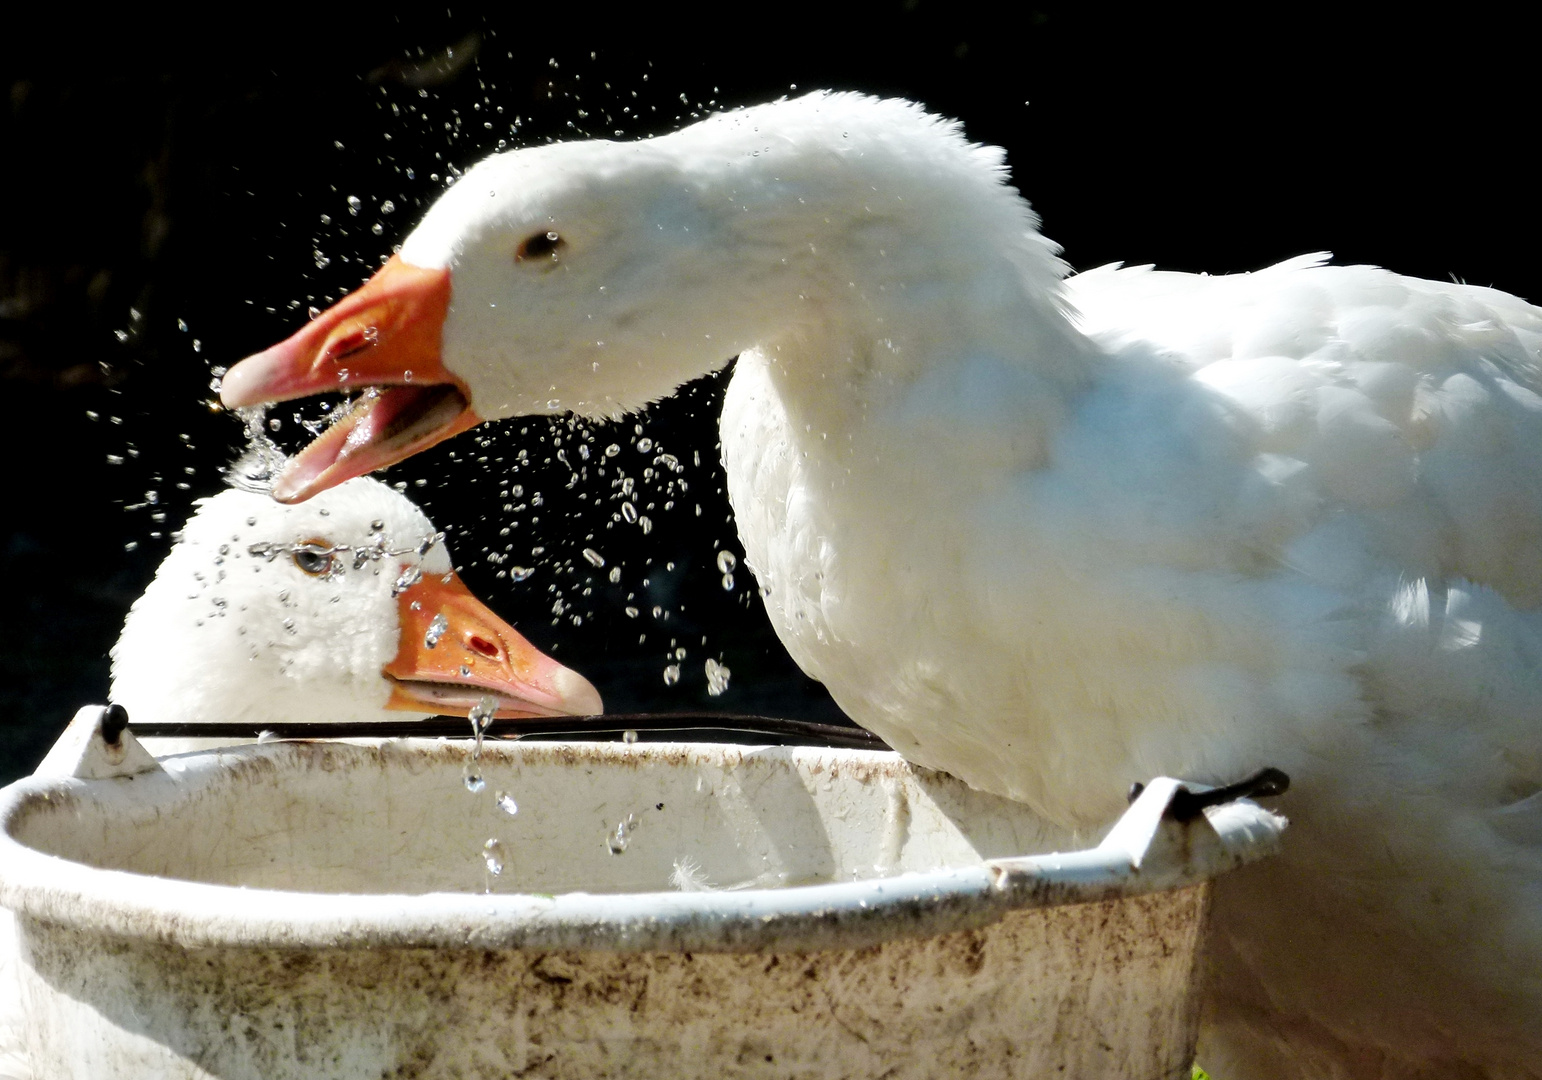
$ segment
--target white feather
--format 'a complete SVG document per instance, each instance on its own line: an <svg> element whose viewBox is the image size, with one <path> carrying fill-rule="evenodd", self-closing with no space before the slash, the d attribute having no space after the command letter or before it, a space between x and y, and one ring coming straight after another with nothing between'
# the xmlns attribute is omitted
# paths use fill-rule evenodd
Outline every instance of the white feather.
<svg viewBox="0 0 1542 1080"><path fill-rule="evenodd" d="M111 700L124 706L132 719L176 722L215 718L257 726L278 721L404 719L413 715L384 709L391 690L380 671L397 653L400 631L393 586L406 569L418 566L426 575L450 572L450 557L442 541L420 556L416 548L436 534L432 524L409 500L374 479L357 478L299 506L280 505L263 492L231 488L202 500L146 590L133 604L113 653ZM302 571L287 548L313 541L324 547L344 545L330 574L315 577ZM355 560L355 552L382 552L382 557Z"/></svg>

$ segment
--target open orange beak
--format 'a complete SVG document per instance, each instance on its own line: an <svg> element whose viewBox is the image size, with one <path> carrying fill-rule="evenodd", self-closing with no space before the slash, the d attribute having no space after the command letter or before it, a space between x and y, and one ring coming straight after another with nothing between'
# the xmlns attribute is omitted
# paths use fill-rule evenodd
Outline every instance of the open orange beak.
<svg viewBox="0 0 1542 1080"><path fill-rule="evenodd" d="M604 708L599 694L588 680L545 655L476 598L453 573L429 576L399 595L400 646L396 657L382 669L394 685L386 708L440 714L464 713L486 696L497 701L496 718L601 714Z"/></svg>
<svg viewBox="0 0 1542 1080"><path fill-rule="evenodd" d="M442 365L440 341L451 298L450 271L418 268L393 255L371 279L284 341L235 365L224 377L220 397L230 409L364 387L365 393L327 431L291 460L274 485L272 496L283 503L299 502L337 484L404 459L482 422L471 408L467 386Z"/></svg>

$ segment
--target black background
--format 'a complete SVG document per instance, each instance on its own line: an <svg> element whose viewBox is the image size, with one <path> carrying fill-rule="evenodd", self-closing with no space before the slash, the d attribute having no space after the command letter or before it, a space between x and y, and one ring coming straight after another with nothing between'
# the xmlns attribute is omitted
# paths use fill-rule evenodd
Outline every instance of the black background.
<svg viewBox="0 0 1542 1080"><path fill-rule="evenodd" d="M127 606L149 578L194 497L212 492L241 438L235 422L208 409L210 371L288 335L309 307L351 288L399 241L451 172L497 148L583 134L628 138L672 129L699 113L822 86L908 96L964 121L971 137L1005 146L1016 180L1078 269L1118 260L1192 271L1239 272L1310 250L1430 278L1455 277L1539 299L1535 28L1473 8L1363 21L1302 9L1205 14L1055 5L1016 9L916 1L657 10L622 18L586 5L316 12L242 6L201 21L30 15L0 43L0 450L4 467L0 579L0 781L29 770L76 706L105 698L108 650ZM592 677L613 709L685 710L708 707L816 718L839 715L821 688L799 675L770 632L745 571L724 591L715 548L739 550L714 462L719 378L694 385L641 420L648 436L686 463L690 494L646 536L564 490L566 468L544 469L546 423L502 425L483 448L467 436L390 471L450 534L468 583L538 644ZM497 485L520 446L538 462L516 480L548 498L538 526L522 520L506 565L482 557L509 544ZM646 465L630 423L596 433L625 447L618 463L635 475ZM709 699L701 663L713 656L734 670L728 693ZM577 554L591 545L625 568L615 587ZM661 679L670 638L689 649L677 686ZM530 581L513 586L498 569L540 562ZM552 624L552 582L575 604ZM639 594L640 618L625 616L626 592Z"/></svg>

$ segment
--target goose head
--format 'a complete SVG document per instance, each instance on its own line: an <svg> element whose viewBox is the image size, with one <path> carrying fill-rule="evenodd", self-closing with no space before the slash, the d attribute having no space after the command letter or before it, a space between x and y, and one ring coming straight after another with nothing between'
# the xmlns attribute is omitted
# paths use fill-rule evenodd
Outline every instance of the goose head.
<svg viewBox="0 0 1542 1080"><path fill-rule="evenodd" d="M861 317L859 297L898 296L914 285L929 290L948 265L1010 277L966 250L979 227L956 216L988 203L1018 236L1032 233L1032 213L1001 180L999 152L972 146L949 124L911 104L846 94L819 94L714 116L665 137L629 143L601 141L562 143L499 154L475 166L439 198L401 247L368 282L287 340L234 366L223 381L222 398L233 407L366 387L351 413L298 456L275 486L275 498L296 502L340 481L389 464L490 418L566 412L612 418L641 407L749 349L817 335L827 324ZM1024 248L1058 282L1051 246L1037 239Z"/></svg>
<svg viewBox="0 0 1542 1080"><path fill-rule="evenodd" d="M544 655L476 598L455 575L442 535L410 500L375 480L361 476L296 507L277 503L264 491L235 488L202 500L145 592L132 606L112 655L112 698L137 718L169 722L223 719L260 725L282 721L365 721L464 712L486 696L496 701L498 717L596 714L603 706L589 681Z"/></svg>

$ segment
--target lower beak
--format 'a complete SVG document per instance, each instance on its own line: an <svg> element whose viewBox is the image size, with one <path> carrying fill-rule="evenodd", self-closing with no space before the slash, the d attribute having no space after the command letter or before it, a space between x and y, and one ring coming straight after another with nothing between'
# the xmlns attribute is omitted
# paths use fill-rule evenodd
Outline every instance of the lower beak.
<svg viewBox="0 0 1542 1080"><path fill-rule="evenodd" d="M587 679L545 655L476 598L453 573L428 576L398 596L398 611L401 636L397 655L382 671L392 682L392 692L386 708L438 714L466 712L485 698L493 698L498 718L601 714L604 708L599 694Z"/></svg>

